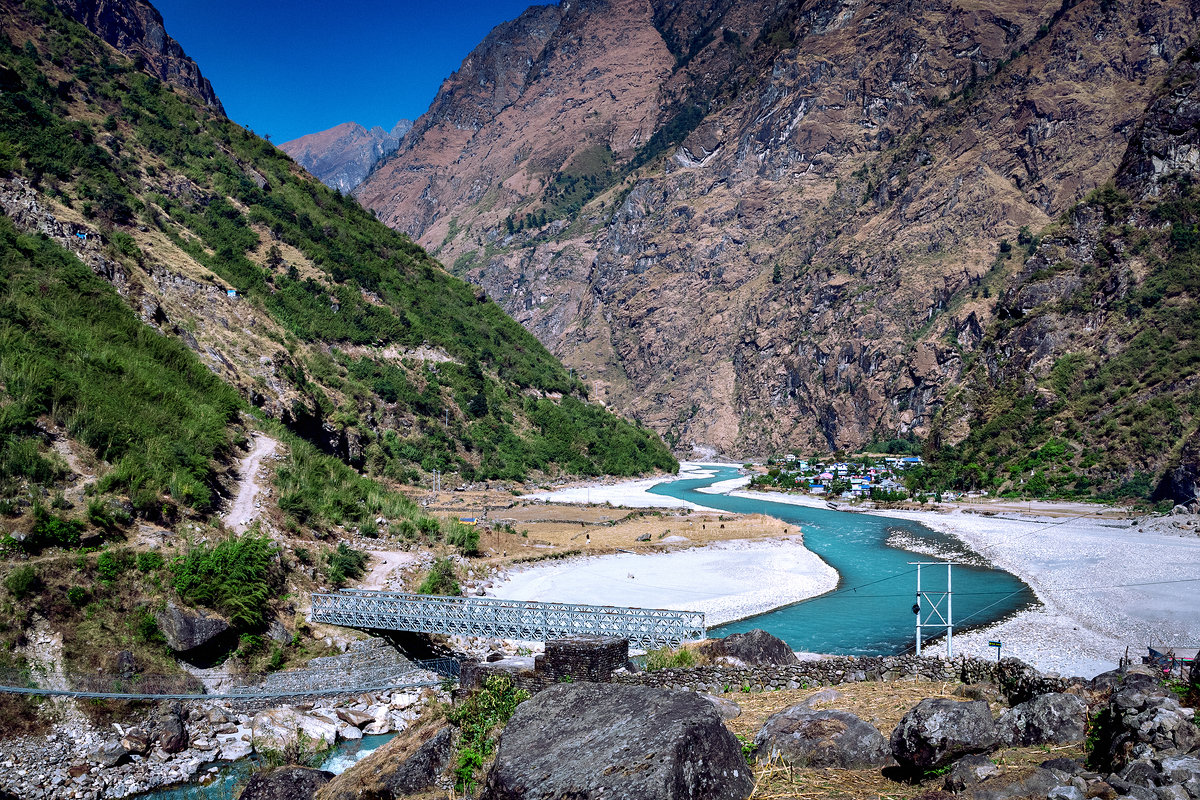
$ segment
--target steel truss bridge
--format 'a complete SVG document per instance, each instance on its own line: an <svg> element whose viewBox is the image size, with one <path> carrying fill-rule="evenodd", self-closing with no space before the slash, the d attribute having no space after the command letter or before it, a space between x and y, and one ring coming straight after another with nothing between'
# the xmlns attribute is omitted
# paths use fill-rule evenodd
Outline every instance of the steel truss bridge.
<svg viewBox="0 0 1200 800"><path fill-rule="evenodd" d="M631 647L643 649L680 646L681 642L706 638L704 614L700 612L506 600L490 598L437 596L381 591L343 590L336 594L312 594L311 621L354 628L542 641L571 636L586 635L627 638Z"/></svg>

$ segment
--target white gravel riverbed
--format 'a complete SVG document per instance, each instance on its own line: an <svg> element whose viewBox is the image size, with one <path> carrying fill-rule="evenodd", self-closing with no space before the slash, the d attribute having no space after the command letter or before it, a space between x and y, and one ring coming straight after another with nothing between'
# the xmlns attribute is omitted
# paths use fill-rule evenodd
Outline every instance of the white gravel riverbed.
<svg viewBox="0 0 1200 800"><path fill-rule="evenodd" d="M699 611L706 613L706 624L712 626L751 616L831 590L837 585L838 573L805 547L799 536L774 540L732 541L670 552L646 554L622 553L534 565L512 574L488 591L489 596L515 600L540 600L551 598L558 602Z"/></svg>

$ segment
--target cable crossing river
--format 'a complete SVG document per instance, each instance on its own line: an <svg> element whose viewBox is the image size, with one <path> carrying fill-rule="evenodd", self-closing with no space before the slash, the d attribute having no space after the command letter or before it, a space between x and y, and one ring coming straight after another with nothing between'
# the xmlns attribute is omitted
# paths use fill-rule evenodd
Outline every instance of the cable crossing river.
<svg viewBox="0 0 1200 800"><path fill-rule="evenodd" d="M847 513L697 491L712 484L738 477L738 469L717 467L712 477L668 482L653 487L650 492L733 513L768 515L800 526L806 546L837 571L841 579L833 592L712 630L714 637L761 628L785 640L796 651L857 655L892 655L908 651L914 644L915 567L909 565L916 554L887 542L917 542L927 558L929 551L956 562L953 575L955 631L992 623L1036 602L1033 591L1013 574L992 567L958 540L909 521L856 513ZM945 578L935 570L923 578L923 590L936 592Z"/></svg>

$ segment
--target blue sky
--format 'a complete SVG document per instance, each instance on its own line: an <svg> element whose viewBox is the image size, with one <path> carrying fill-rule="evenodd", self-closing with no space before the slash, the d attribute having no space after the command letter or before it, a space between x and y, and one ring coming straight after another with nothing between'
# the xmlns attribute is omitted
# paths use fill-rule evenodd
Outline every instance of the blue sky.
<svg viewBox="0 0 1200 800"><path fill-rule="evenodd" d="M441 83L496 24L515 18L534 2L530 0L465 0L453 3L404 1L391 3L345 0L335 3L294 0L152 0L163 15L168 33L178 40L212 84L231 119L278 143L348 121L389 128L400 118L414 119L426 110Z"/></svg>

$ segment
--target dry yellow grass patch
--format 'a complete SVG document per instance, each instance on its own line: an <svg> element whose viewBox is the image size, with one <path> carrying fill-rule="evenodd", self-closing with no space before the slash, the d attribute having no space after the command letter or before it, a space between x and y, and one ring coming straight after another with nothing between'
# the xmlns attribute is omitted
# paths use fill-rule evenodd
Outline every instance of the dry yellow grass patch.
<svg viewBox="0 0 1200 800"><path fill-rule="evenodd" d="M944 777L938 776L919 782L897 781L879 769L850 770L797 768L777 763L765 763L754 766L756 785L751 800L833 800L882 800L887 797L902 800L942 788ZM906 712L925 698L964 699L953 694L962 685L955 682L902 681L898 682L849 684L832 687L841 697L813 704L817 710L847 710L872 724L887 738ZM722 695L742 707L742 715L725 723L736 735L750 743L770 716L805 700L823 689L814 688L743 694L735 690ZM1003 774L1028 771L1046 760L1059 757L1078 758L1084 753L1079 745L1058 747L1036 747L1002 750L991 755ZM993 705L993 712L997 714L1001 707Z"/></svg>
<svg viewBox="0 0 1200 800"><path fill-rule="evenodd" d="M800 535L800 528L763 515L721 515L713 513L678 513L630 512L574 507L543 507L538 510L543 518L538 521L522 521L509 516L508 511L489 514L487 525L481 525L481 548L498 561L576 551L589 555L600 555L619 551L647 552L686 548L720 541L775 538ZM649 541L637 541L641 537L649 535ZM609 514L618 518L605 521Z"/></svg>

